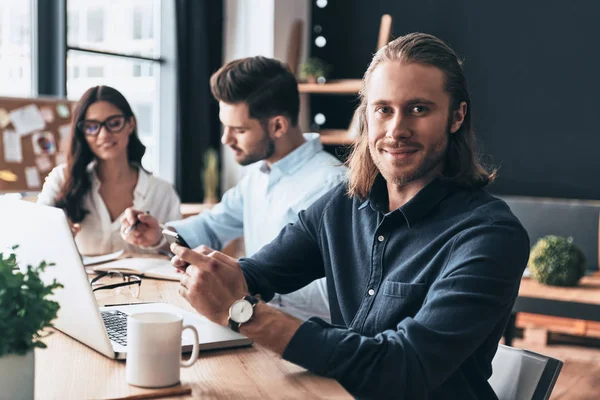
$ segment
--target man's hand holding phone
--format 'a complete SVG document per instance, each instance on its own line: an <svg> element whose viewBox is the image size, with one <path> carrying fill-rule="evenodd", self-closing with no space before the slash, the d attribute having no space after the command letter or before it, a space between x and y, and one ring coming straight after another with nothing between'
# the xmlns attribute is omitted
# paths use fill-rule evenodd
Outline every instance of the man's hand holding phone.
<svg viewBox="0 0 600 400"><path fill-rule="evenodd" d="M185 247L189 249L190 247L184 239L176 232L165 228L162 232L163 236L170 245L175 244ZM185 272L188 265L190 264L180 259L178 256L174 256L171 260L171 264L181 272Z"/></svg>
<svg viewBox="0 0 600 400"><path fill-rule="evenodd" d="M161 228L158 220L147 212L136 210L132 208L127 208L121 222L121 237L128 243L140 247L151 247L157 245L162 240Z"/></svg>

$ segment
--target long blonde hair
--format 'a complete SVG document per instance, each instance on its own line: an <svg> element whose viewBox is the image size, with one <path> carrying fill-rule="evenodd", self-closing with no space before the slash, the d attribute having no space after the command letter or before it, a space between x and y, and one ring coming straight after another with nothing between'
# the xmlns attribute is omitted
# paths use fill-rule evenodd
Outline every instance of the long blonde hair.
<svg viewBox="0 0 600 400"><path fill-rule="evenodd" d="M379 171L371 157L368 145L367 122L367 89L372 73L379 64L389 61L399 61L433 66L439 68L445 75L445 91L450 94L450 117L462 102L466 102L467 110L463 123L458 131L449 136L444 169L441 177L466 187L483 187L494 180L497 170L488 171L480 162L477 152L476 139L471 123L471 103L463 70L461 64L453 50L435 36L421 33L412 33L393 40L377 52L364 75L360 95L360 104L355 112L356 140L353 149L346 162L348 169L348 193L350 197L366 198Z"/></svg>

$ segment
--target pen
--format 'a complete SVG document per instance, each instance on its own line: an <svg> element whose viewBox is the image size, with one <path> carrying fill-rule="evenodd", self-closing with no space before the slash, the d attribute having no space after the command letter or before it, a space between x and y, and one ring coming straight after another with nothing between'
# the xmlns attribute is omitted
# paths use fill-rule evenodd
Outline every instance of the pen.
<svg viewBox="0 0 600 400"><path fill-rule="evenodd" d="M127 235L134 229L138 226L140 222L139 218L136 218L136 220L134 224L133 224L124 231L124 235ZM150 215L150 211L146 211L146 214Z"/></svg>

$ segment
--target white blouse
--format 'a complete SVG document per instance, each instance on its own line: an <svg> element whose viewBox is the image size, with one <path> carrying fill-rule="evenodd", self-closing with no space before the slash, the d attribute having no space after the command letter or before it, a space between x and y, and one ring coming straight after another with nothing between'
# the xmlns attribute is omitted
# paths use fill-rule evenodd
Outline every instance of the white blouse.
<svg viewBox="0 0 600 400"><path fill-rule="evenodd" d="M127 252L140 253L144 251L123 241L120 234L120 221L123 215L121 215L112 221L108 210L99 192L101 183L95 172L94 162L87 167L91 182L91 188L83 200L83 206L89 212L80 223L81 231L76 235L75 240L81 255L95 255L111 253L123 249ZM140 168L137 183L134 190L134 198L133 207L138 210L148 211L161 222L181 219L180 200L172 185L166 181L156 177ZM61 188L65 180L65 174L66 164L55 167L46 178L41 192L36 203L45 205L54 206Z"/></svg>

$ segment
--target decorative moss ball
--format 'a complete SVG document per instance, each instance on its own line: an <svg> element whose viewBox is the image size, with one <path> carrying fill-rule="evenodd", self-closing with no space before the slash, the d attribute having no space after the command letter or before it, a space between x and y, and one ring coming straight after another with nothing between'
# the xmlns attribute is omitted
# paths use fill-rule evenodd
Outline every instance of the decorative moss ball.
<svg viewBox="0 0 600 400"><path fill-rule="evenodd" d="M575 245L570 237L566 238L557 236L549 235L538 240L531 250L528 264L528 268L533 279L545 285L560 286L576 286L585 273L586 267L586 260L584 255L580 248Z"/></svg>

